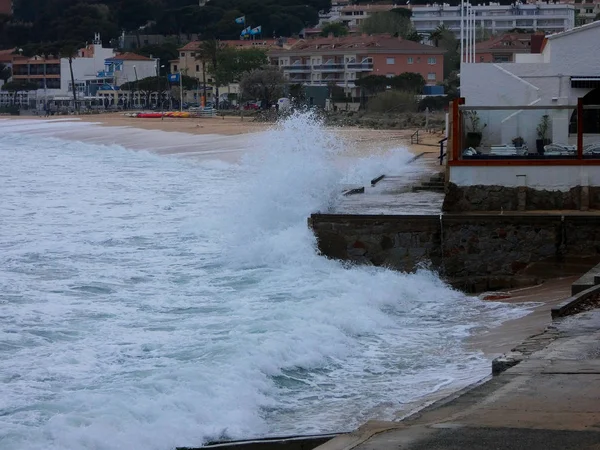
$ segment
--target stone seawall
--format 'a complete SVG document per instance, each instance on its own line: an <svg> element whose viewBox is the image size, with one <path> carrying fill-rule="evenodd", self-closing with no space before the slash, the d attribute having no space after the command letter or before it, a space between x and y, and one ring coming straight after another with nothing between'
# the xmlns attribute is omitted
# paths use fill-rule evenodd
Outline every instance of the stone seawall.
<svg viewBox="0 0 600 450"><path fill-rule="evenodd" d="M531 275L526 271L533 263L544 262L560 264L569 258L588 258L591 266L600 258L600 216L546 215L499 215L447 214L439 216L333 215L313 214L308 222L317 237L319 249L325 256L358 263L389 267L401 271L413 271L421 264L426 264L463 289L474 291L511 287L531 283Z"/></svg>
<svg viewBox="0 0 600 450"><path fill-rule="evenodd" d="M529 187L510 187L490 185L457 186L453 183L448 183L442 210L446 212L494 211L516 211L539 210L547 211L558 210L572 210L583 211L600 208L600 187L592 186L576 186L567 191L534 189Z"/></svg>

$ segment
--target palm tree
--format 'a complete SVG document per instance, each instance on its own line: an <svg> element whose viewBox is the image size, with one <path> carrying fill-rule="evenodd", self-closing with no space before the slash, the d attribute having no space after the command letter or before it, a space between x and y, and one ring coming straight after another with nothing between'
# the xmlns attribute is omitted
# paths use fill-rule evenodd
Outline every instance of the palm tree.
<svg viewBox="0 0 600 450"><path fill-rule="evenodd" d="M203 90L203 95L205 102L207 97L206 72L206 66L208 62L209 58L207 54L204 52L202 47L198 48L200 49L196 53L195 58L196 60L201 62L202 68Z"/></svg>
<svg viewBox="0 0 600 450"><path fill-rule="evenodd" d="M79 49L79 45L71 42L63 44L60 49L60 57L68 59L71 81L72 90L73 94L74 104L77 111L79 114L79 105L77 102L77 88L75 84L73 69L73 61L78 55Z"/></svg>
<svg viewBox="0 0 600 450"><path fill-rule="evenodd" d="M223 44L218 40L214 38L207 40L203 41L200 47L200 52L204 61L210 62L210 70L213 76L214 81L215 93L215 107L219 108L218 107L219 93L219 82L217 74L218 70L219 60L220 53L223 48Z"/></svg>
<svg viewBox="0 0 600 450"><path fill-rule="evenodd" d="M434 42L434 46L437 47L439 46L439 42L444 39L449 31L449 29L443 25L439 25L435 30L430 33L429 38L430 40Z"/></svg>

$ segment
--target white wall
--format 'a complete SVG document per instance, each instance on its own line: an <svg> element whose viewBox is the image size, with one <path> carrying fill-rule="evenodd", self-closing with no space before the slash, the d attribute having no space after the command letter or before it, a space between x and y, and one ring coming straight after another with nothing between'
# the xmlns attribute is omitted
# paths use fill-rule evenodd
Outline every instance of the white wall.
<svg viewBox="0 0 600 450"><path fill-rule="evenodd" d="M600 186L600 166L585 166L518 166L494 167L482 166L472 167L466 166L450 167L450 182L460 186L486 185L487 186L496 185L510 187L526 186L531 188L538 189L567 191L571 188L578 185L585 186Z"/></svg>
<svg viewBox="0 0 600 450"><path fill-rule="evenodd" d="M75 58L72 64L74 77L76 81L82 81L96 78L97 72L103 70L104 70L104 61L109 58L113 57L115 54L114 50L109 48L104 48L100 45L94 45L94 56L90 58ZM61 93L68 93L68 87L71 80L68 58L61 58Z"/></svg>
<svg viewBox="0 0 600 450"><path fill-rule="evenodd" d="M137 73L137 79L140 80L144 78L156 76L156 60L146 61L139 61L127 60L123 62L123 66L121 71L115 72L116 76L116 84L120 86L127 82L134 81L136 80L136 71Z"/></svg>
<svg viewBox="0 0 600 450"><path fill-rule="evenodd" d="M582 27L577 31L572 31L549 37L543 55L523 55L515 63L492 64L488 63L464 64L461 71L461 93L469 106L511 106L534 105L538 106L559 105L576 105L577 99L586 95L591 89L572 89L570 77L600 74L600 22ZM548 114L551 118L551 138L553 142L567 144L570 140L568 132L569 120L573 110L542 110L538 111L526 111L516 114L512 111L482 112L479 116L486 115L488 126L484 133L484 145L508 144L515 136L522 136L531 148L535 146L536 128L543 114Z"/></svg>

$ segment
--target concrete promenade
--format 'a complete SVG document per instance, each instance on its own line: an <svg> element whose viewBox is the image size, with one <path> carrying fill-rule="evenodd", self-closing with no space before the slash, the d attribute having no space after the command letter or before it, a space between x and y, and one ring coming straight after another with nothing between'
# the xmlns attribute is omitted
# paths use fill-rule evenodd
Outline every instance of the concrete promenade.
<svg viewBox="0 0 600 450"><path fill-rule="evenodd" d="M394 449L425 450L493 449L500 450L524 449L533 450L600 449L600 308L552 322L544 333L529 339L519 347L527 352L527 346L533 352L529 358L519 364L471 389L448 398L400 422L369 422L354 432L340 436L320 446L318 450L390 450Z"/></svg>

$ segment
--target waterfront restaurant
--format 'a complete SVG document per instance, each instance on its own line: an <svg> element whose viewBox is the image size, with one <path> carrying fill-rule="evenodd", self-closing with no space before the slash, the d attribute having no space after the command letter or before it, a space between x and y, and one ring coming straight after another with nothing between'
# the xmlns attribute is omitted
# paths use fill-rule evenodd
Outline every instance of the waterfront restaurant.
<svg viewBox="0 0 600 450"><path fill-rule="evenodd" d="M465 64L461 73L461 91L463 98L453 102L451 106L447 168L448 192L444 206L445 211L488 210L577 210L600 209L600 53L597 46L600 41L600 21L546 37L540 54L516 55L516 63L496 64Z"/></svg>

